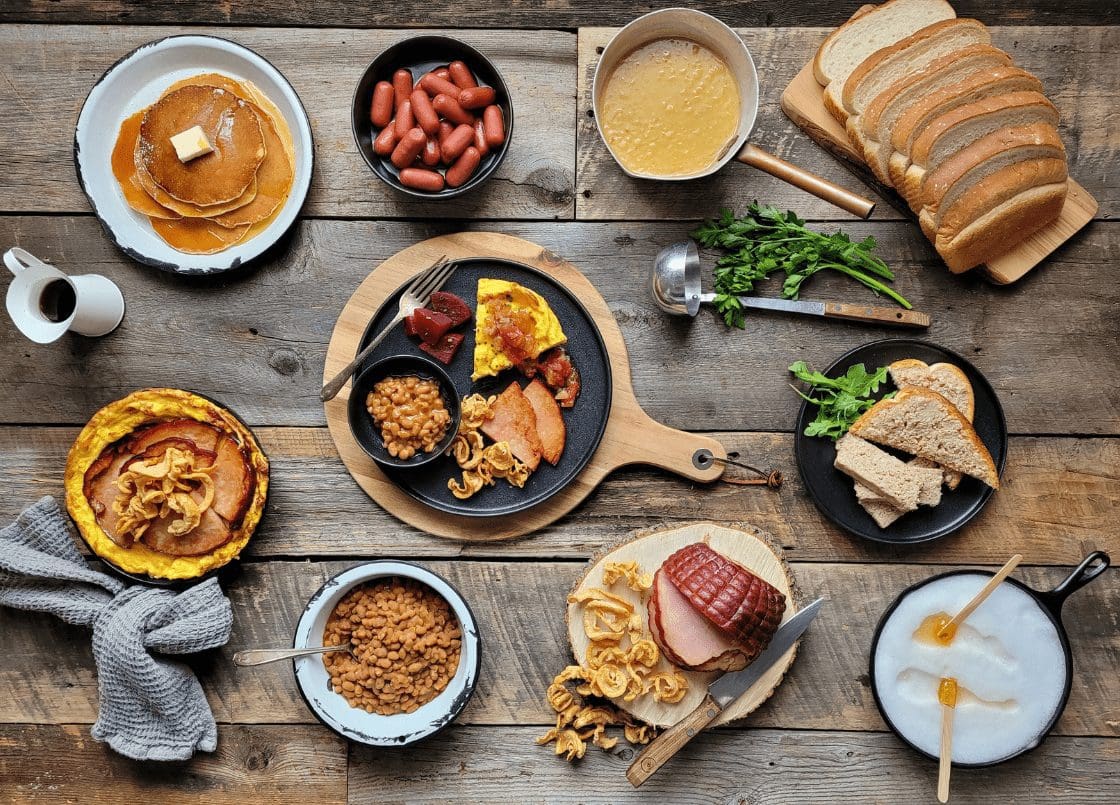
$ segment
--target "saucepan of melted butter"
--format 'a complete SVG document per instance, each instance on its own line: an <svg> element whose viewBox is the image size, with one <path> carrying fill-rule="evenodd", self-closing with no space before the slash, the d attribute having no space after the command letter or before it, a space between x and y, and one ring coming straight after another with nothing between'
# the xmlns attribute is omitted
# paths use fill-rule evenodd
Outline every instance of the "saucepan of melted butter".
<svg viewBox="0 0 1120 805"><path fill-rule="evenodd" d="M681 8L657 10L633 20L614 36L603 51L595 73L592 93L594 114L599 132L611 155L627 174L635 178L679 181L709 176L733 159L754 166L861 217L868 217L875 204L746 142L757 120L760 81L752 58L741 38L720 20L702 12Z"/></svg>

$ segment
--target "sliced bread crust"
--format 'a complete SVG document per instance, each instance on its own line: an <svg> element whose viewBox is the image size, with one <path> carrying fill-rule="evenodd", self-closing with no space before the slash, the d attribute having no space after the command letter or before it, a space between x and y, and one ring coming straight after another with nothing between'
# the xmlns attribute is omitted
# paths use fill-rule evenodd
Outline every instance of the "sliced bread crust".
<svg viewBox="0 0 1120 805"><path fill-rule="evenodd" d="M958 19L954 18L939 21L924 27L897 42L876 51L861 62L845 80L840 98L842 106L849 115L860 114L877 94L898 80L920 70L930 63L949 53L971 45L990 44L990 35L985 25L977 20L968 18Z"/></svg>
<svg viewBox="0 0 1120 805"><path fill-rule="evenodd" d="M909 386L915 386L929 389L940 394L956 407L970 422L974 419L975 397L973 387L966 374L956 365L946 362L941 362L930 365L918 359L904 359L891 363L887 368L892 380L900 389Z"/></svg>
<svg viewBox="0 0 1120 805"><path fill-rule="evenodd" d="M933 119L914 141L910 151L911 165L923 170L937 164L951 153L957 151L980 138L999 129L1042 123L1057 127L1059 120L1058 110L1043 94L1033 91L1023 91L990 96L956 108Z"/></svg>
<svg viewBox="0 0 1120 805"><path fill-rule="evenodd" d="M1064 146L1055 128L1047 124L1034 124L1029 126L1000 129L982 137L944 160L921 177L920 188L905 188L917 202L914 206L921 210L920 217L929 214L935 233L939 211L943 202L950 205L960 193L985 176L1009 164L1036 158L1065 158Z"/></svg>
<svg viewBox="0 0 1120 805"><path fill-rule="evenodd" d="M891 133L892 155L890 161L890 177L902 176L909 164L909 154L913 142L931 120L959 106L987 97L1011 91L1042 91L1042 85L1035 76L1018 68L1006 65L979 70L964 77L955 83L940 89L907 108L897 119ZM896 166L897 158L906 160L901 166ZM899 186L902 181L899 177L894 186Z"/></svg>
<svg viewBox="0 0 1120 805"><path fill-rule="evenodd" d="M931 93L958 82L963 78L981 69L1010 65L1010 56L992 45L971 45L941 57L920 70L895 82L878 94L867 106L859 117L858 125L862 138L864 158L879 179L892 184L889 167L892 152L891 134L898 119L905 111ZM849 131L849 136L857 146L860 138L853 138Z"/></svg>
<svg viewBox="0 0 1120 805"><path fill-rule="evenodd" d="M1047 158L1014 163L992 173L977 182L941 211L937 235L946 242L951 242L965 229L1005 202L1026 191L1042 186L1064 184L1068 177L1068 166L1065 159ZM999 247L1007 244L992 244Z"/></svg>
<svg viewBox="0 0 1120 805"><path fill-rule="evenodd" d="M851 425L849 434L934 461L941 465L979 479L995 489L999 488L999 477L992 457L970 422L944 397L928 389L910 386L902 389L892 398L879 401Z"/></svg>
<svg viewBox="0 0 1120 805"><path fill-rule="evenodd" d="M950 240L937 237L934 245L952 272L961 273L998 256L1041 229L1060 215L1068 194L1068 181L1026 190L998 206L981 218L975 221Z"/></svg>
<svg viewBox="0 0 1120 805"><path fill-rule="evenodd" d="M898 41L918 29L939 20L953 18L957 15L951 5L943 0L887 0L889 1L865 12L859 12L829 35L818 49L813 61L814 76L822 87L826 87L834 80L844 81L861 60L876 50Z"/></svg>

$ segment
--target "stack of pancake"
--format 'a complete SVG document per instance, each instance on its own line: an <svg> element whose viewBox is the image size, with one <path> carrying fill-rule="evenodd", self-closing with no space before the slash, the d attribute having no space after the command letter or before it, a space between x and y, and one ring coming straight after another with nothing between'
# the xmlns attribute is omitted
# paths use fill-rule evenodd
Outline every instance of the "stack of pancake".
<svg viewBox="0 0 1120 805"><path fill-rule="evenodd" d="M209 72L171 84L157 102L123 121L112 156L112 169L129 206L148 217L156 233L173 248L186 253L207 254L221 251L262 232L283 207L294 180L294 146L288 125L274 104L249 82ZM170 138L195 126L200 126L214 151L184 163L180 161Z"/></svg>

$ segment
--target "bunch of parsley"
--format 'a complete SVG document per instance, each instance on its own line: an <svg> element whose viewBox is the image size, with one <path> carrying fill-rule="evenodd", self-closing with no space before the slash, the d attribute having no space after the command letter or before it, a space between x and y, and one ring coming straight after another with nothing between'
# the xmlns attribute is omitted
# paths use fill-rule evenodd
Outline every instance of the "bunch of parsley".
<svg viewBox="0 0 1120 805"><path fill-rule="evenodd" d="M743 327L746 321L738 296L750 293L756 283L779 269L786 274L781 296L788 299L797 299L802 285L809 277L821 270L837 271L890 298L906 309L913 306L884 282L893 281L894 275L883 261L872 254L876 241L870 237L855 243L842 231L829 235L809 230L795 214L755 203L750 204L746 215L736 218L730 210L724 209L719 219L705 222L690 234L702 246L721 249L728 252L717 261L715 269L715 304L728 326Z"/></svg>
<svg viewBox="0 0 1120 805"><path fill-rule="evenodd" d="M817 417L806 427L804 434L811 437L818 436L838 439L845 434L856 419L878 401L872 397L887 379L888 367L881 367L869 373L862 362L850 367L845 374L837 378L830 378L818 371L812 371L804 361L798 361L789 366L789 371L798 379L810 386L808 395L794 387L795 392L804 399L817 406ZM893 393L884 397L892 397Z"/></svg>

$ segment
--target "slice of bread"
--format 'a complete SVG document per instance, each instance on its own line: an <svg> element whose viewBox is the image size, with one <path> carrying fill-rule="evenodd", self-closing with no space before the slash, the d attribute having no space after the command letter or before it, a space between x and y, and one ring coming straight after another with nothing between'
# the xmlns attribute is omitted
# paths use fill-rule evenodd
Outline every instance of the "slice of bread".
<svg viewBox="0 0 1120 805"><path fill-rule="evenodd" d="M924 27L939 21L955 18L955 12L946 0L890 0L875 8L856 15L829 35L819 48L813 62L814 74L819 84L825 88L825 104L842 125L846 119L840 97L844 83L860 63L877 50L892 45Z"/></svg>
<svg viewBox="0 0 1120 805"><path fill-rule="evenodd" d="M910 386L902 389L892 398L880 401L856 420L848 431L850 435L934 461L941 465L979 479L995 489L999 488L1000 481L993 459L972 425L946 398L928 389ZM864 484L874 489L874 484Z"/></svg>
<svg viewBox="0 0 1120 805"><path fill-rule="evenodd" d="M921 134L930 121L955 108L980 99L1014 91L1042 91L1042 85L1036 77L1025 71L1009 65L979 69L963 77L958 81L935 91L909 106L897 118L890 132L891 155L889 159L889 176L894 186L899 187L903 184L905 172L909 165L909 154L914 139Z"/></svg>
<svg viewBox="0 0 1120 805"><path fill-rule="evenodd" d="M902 461L865 440L850 434L846 434L837 441L834 467L874 493L879 498L904 511L912 511L918 507L922 491L921 475Z"/></svg>
<svg viewBox="0 0 1120 805"><path fill-rule="evenodd" d="M885 529L891 525L906 513L881 500L859 500L860 504L881 529Z"/></svg>
<svg viewBox="0 0 1120 805"><path fill-rule="evenodd" d="M941 362L930 365L916 359L904 359L890 364L888 368L891 378L897 387L915 386L929 389L942 395L960 411L963 416L971 422L974 420L975 404L975 395L971 384L964 372L958 367L949 363ZM934 462L921 458L917 458L912 462L920 466L938 468L943 471L943 482L951 490L957 489L963 477L955 470L941 468Z"/></svg>
<svg viewBox="0 0 1120 805"><path fill-rule="evenodd" d="M975 398L972 386L963 370L951 363L941 362L930 365L916 359L904 359L891 363L887 368L892 380L899 389L911 386L926 388L939 393L955 406L962 415L971 422L974 416L975 406Z"/></svg>
<svg viewBox="0 0 1120 805"><path fill-rule="evenodd" d="M1068 194L1068 180L1059 183L1041 185L1023 191L995 207L953 236L937 235L934 244L942 258L953 273L962 273L1001 254L1046 226L1060 215Z"/></svg>
<svg viewBox="0 0 1120 805"><path fill-rule="evenodd" d="M1035 159L1065 159L1065 149L1055 128L1047 124L1034 124L1029 126L1000 129L981 138L943 160L934 168L924 174L919 188L911 188L909 197L918 200L913 205L924 231L932 241L937 233L941 209L948 209L960 196L985 177L1007 166Z"/></svg>
<svg viewBox="0 0 1120 805"><path fill-rule="evenodd" d="M1011 65L1010 56L1000 49L988 44L976 44L951 52L932 62L919 71L899 79L875 96L859 116L858 124L862 137L863 156L880 181L890 183L889 163L892 152L891 134L899 117L911 107L933 92L955 84L980 70ZM849 136L858 146L859 138L853 138L849 131Z"/></svg>
<svg viewBox="0 0 1120 805"><path fill-rule="evenodd" d="M912 193L919 188L926 171L985 136L1005 128L1023 127L1038 123L1044 123L1057 128L1059 115L1057 109L1043 94L1032 91L1008 93L989 97L955 108L934 119L914 141L910 153L910 164L903 187Z"/></svg>
<svg viewBox="0 0 1120 805"><path fill-rule="evenodd" d="M931 467L924 463L920 463L918 458L904 463L911 468L920 485L918 499L919 506L936 506L941 502L942 471L938 466ZM857 481L854 486L857 498L860 502L871 501L885 502L891 505L889 500L881 496L873 490Z"/></svg>
<svg viewBox="0 0 1120 805"><path fill-rule="evenodd" d="M953 19L940 20L924 27L893 44L874 52L854 69L843 84L840 100L845 111L850 115L860 114L878 94L897 81L921 70L932 62L950 53L972 45L990 45L990 35L986 26L977 19Z"/></svg>

